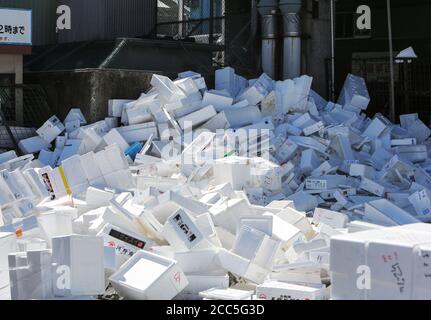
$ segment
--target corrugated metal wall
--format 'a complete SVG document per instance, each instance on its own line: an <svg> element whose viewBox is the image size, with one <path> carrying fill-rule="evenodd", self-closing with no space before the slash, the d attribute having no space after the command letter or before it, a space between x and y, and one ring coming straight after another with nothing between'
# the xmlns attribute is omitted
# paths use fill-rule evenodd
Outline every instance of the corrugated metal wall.
<svg viewBox="0 0 431 320"><path fill-rule="evenodd" d="M59 43L74 42L96 40L112 39L116 37L128 37L147 36L155 29L156 20L157 0L90 0L58 0L58 5L63 4L70 6L72 14L72 30L59 30Z"/></svg>
<svg viewBox="0 0 431 320"><path fill-rule="evenodd" d="M20 8L33 9L33 45L46 45L56 43L57 39L56 28L56 14L57 0L0 0L0 7L7 8Z"/></svg>

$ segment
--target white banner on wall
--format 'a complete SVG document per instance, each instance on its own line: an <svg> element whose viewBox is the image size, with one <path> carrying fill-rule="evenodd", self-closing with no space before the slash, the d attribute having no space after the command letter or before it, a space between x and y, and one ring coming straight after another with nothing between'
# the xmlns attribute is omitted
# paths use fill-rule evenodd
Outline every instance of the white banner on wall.
<svg viewBox="0 0 431 320"><path fill-rule="evenodd" d="M32 10L26 9L16 9L0 8L0 45L32 45Z"/></svg>

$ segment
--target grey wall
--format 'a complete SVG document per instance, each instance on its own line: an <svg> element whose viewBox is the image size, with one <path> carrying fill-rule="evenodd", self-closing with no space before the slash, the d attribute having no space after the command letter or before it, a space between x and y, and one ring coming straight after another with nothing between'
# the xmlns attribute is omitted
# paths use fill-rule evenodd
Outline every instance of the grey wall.
<svg viewBox="0 0 431 320"><path fill-rule="evenodd" d="M319 0L319 14L318 18L312 18L312 0L304 0L306 10L303 15L303 46L302 55L303 63L302 72L313 77L313 89L326 98L328 94L328 75L326 68L327 60L331 58L331 35L330 12L330 0Z"/></svg>
<svg viewBox="0 0 431 320"><path fill-rule="evenodd" d="M59 30L59 43L112 39L118 37L128 37L149 36L154 30L156 22L156 0L61 0L57 0L58 5L62 4L67 5L71 8L72 22L72 26L71 30Z"/></svg>

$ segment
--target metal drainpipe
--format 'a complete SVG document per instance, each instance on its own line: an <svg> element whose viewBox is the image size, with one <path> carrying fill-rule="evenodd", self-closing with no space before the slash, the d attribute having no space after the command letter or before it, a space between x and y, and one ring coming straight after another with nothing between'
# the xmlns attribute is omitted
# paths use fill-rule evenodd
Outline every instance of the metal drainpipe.
<svg viewBox="0 0 431 320"><path fill-rule="evenodd" d="M301 19L300 15L302 4L302 0L280 0L279 7L283 15L284 46L283 57L283 79L292 79L301 76Z"/></svg>
<svg viewBox="0 0 431 320"><path fill-rule="evenodd" d="M262 68L265 73L273 79L278 79L278 65L279 52L278 48L279 28L278 24L279 18L278 7L278 0L261 0L258 5L258 11L261 16L262 34Z"/></svg>

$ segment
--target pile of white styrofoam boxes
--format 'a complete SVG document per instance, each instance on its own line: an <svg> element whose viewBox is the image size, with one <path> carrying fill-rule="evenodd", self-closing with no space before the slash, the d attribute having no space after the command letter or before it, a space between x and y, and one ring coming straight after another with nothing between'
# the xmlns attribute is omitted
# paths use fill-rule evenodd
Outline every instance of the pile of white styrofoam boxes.
<svg viewBox="0 0 431 320"><path fill-rule="evenodd" d="M162 75L153 75L150 89L134 100L110 100L107 107L108 118L89 125L80 109L72 108L64 121L52 116L37 132L38 136L21 141L19 145L25 156L19 157L12 151L0 155L0 299L44 299L87 298L102 294L110 283L122 299L236 299L287 300L427 298L431 289L427 262L429 247L427 222L431 221L431 130L414 114L400 116L400 126L377 113L371 120L364 113L371 100L363 78L348 74L338 102L328 102L311 89L313 79L307 76L275 82L265 74L248 81L229 67L215 73L215 90L208 88L202 75L188 70L172 80ZM371 271L371 290L359 290L357 284L368 284L357 272L367 263Z"/></svg>

